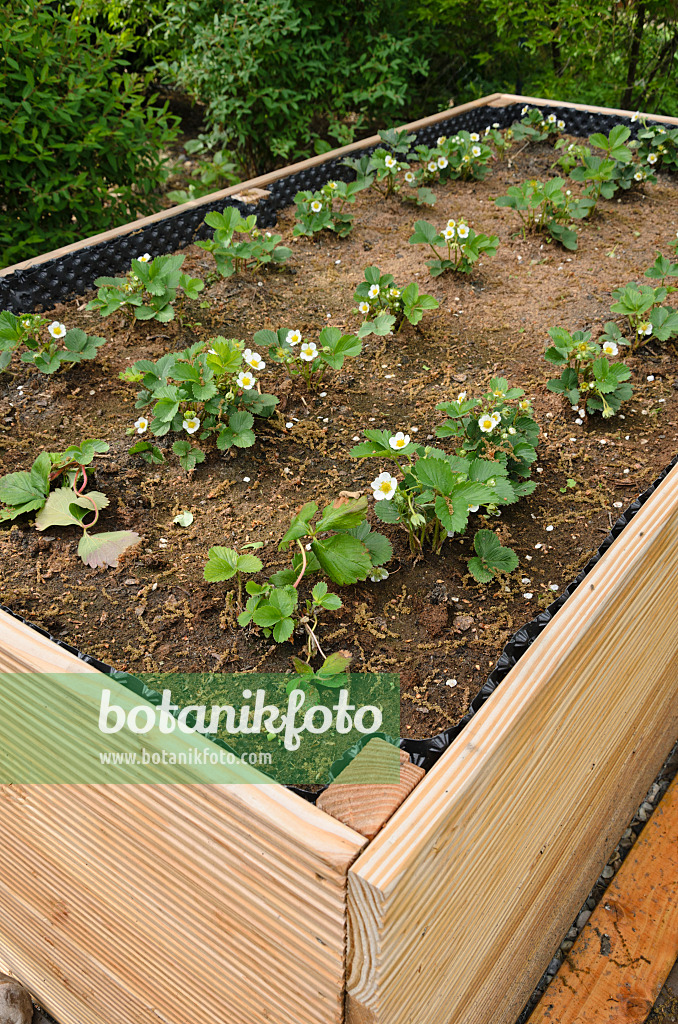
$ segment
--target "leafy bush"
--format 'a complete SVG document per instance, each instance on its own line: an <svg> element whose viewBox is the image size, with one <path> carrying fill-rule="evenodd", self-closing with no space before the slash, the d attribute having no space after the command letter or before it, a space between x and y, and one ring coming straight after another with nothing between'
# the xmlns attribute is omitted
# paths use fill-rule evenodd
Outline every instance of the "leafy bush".
<svg viewBox="0 0 678 1024"><path fill-rule="evenodd" d="M0 170L4 185L0 214L0 257L5 265L71 242L158 208L154 194L164 176L162 149L177 136L173 118L144 96L148 78L127 73L121 42L105 32L75 20L46 0L8 0L0 29L0 39L5 56L0 73Z"/></svg>
<svg viewBox="0 0 678 1024"><path fill-rule="evenodd" d="M415 53L416 38L406 18L396 25L392 6L384 0L356 0L340 5L330 5L314 0L249 0L225 5L224 12L193 25L191 48L161 66L163 74L206 105L207 132L204 141L210 148L220 144L234 151L248 171L263 171L278 163L286 163L305 153L324 126L331 126L351 111L354 129L365 116L392 121L406 104L412 82L427 72L427 61ZM341 128L334 127L335 138Z"/></svg>

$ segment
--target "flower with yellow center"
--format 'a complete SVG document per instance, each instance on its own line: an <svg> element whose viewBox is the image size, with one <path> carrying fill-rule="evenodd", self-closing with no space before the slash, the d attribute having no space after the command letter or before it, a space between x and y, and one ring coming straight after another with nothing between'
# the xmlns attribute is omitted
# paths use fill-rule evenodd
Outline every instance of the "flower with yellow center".
<svg viewBox="0 0 678 1024"><path fill-rule="evenodd" d="M318 200L314 200L311 204L311 211L315 213L321 212L322 208L322 203Z"/></svg>
<svg viewBox="0 0 678 1024"><path fill-rule="evenodd" d="M256 383L256 379L253 374L248 371L241 371L238 375L236 384L244 390L251 390Z"/></svg>
<svg viewBox="0 0 678 1024"><path fill-rule="evenodd" d="M312 342L305 342L300 349L300 358L306 362L313 362L317 357L318 353L316 344Z"/></svg>
<svg viewBox="0 0 678 1024"><path fill-rule="evenodd" d="M52 338L57 339L63 338L67 332L67 330L64 324L54 320L48 327L47 329Z"/></svg>
<svg viewBox="0 0 678 1024"><path fill-rule="evenodd" d="M149 423L147 419L142 416L137 419L134 424L135 429L138 434L143 434L148 428Z"/></svg>
<svg viewBox="0 0 678 1024"><path fill-rule="evenodd" d="M378 475L370 484L375 500L391 500L393 497L397 488L397 479L386 471Z"/></svg>
<svg viewBox="0 0 678 1024"><path fill-rule="evenodd" d="M488 414L483 414L478 421L479 429L484 433L488 433L493 431L496 425L492 416Z"/></svg>
<svg viewBox="0 0 678 1024"><path fill-rule="evenodd" d="M266 365L259 353L255 352L248 348L246 348L243 353L243 361L252 369L262 371Z"/></svg>
<svg viewBox="0 0 678 1024"><path fill-rule="evenodd" d="M410 434L405 434L401 431L398 431L394 436L389 439L389 445L394 450L400 450L408 446L410 442Z"/></svg>
<svg viewBox="0 0 678 1024"><path fill-rule="evenodd" d="M288 331L285 339L287 344L291 346L294 346L299 343L302 339L302 335L300 331L296 329Z"/></svg>
<svg viewBox="0 0 678 1024"><path fill-rule="evenodd" d="M195 433L200 427L200 420L194 411L187 411L184 413L183 426L184 430L189 434Z"/></svg>

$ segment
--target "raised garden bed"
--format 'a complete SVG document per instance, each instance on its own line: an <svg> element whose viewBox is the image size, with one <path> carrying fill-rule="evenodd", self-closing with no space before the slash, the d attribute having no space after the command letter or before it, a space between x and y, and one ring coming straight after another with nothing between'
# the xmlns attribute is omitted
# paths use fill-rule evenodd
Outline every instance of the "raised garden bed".
<svg viewBox="0 0 678 1024"><path fill-rule="evenodd" d="M538 451L539 489L487 522L521 558L519 574L482 592L466 571L469 540L454 541L412 564L403 534L390 530L397 561L387 582L359 584L325 627L330 649L356 646L357 667L378 672L404 667L403 735L416 739L458 726L508 638L538 604L546 608L591 557L622 507L660 473L676 449L673 349L645 347L629 360L636 390L622 420L578 417L544 388L548 367L541 360L548 327L585 328L609 319L610 291L640 276L675 233L667 219L675 192L668 178L613 207L581 232L576 255L538 236L516 237L516 223L489 201L517 180L548 176L554 150L538 145L495 167L486 180L435 185L439 201L429 213L359 195L354 232L347 240L292 241L295 274L263 272L252 281L231 278L209 289L219 306L191 312L201 326L122 324L94 362L56 378L17 377L7 397L7 469L28 468L33 453L89 437L104 437L113 447L97 469L97 483L111 498L110 529L134 528L144 539L118 570L82 570L66 533L48 543L20 529L7 532L3 600L13 609L115 667L136 670L246 669L262 661L284 669L290 653L261 637L246 637L223 612L225 587L201 582L208 546L263 540L267 569L292 514L304 501L366 490L376 472L346 454L364 427L429 437L441 420L435 404L501 375L528 393L543 431ZM143 790L132 805L95 787L74 818L73 790L26 787L24 804L4 789L8 882L0 966L16 971L62 1020L144 1018L159 1004L170 1020L188 1021L194 990L175 1000L167 976L169 962L200 985L211 956L223 965L212 981L217 1019L338 1021L342 1011L345 919L348 912L348 1020L381 1022L512 1019L549 958L578 903L676 734L672 541L676 526L674 470L368 849L361 837L279 787L198 792ZM395 338L367 339L362 355L327 380L325 396L282 385L282 371L267 367L266 389L283 397L282 415L265 428L257 445L229 458L213 455L190 478L173 464L150 470L127 455L135 389L115 379L130 364L220 333L248 340L262 327L297 327L312 336L326 323L355 328L351 297L366 264L377 264L402 284L414 279L441 304L415 328L407 324ZM468 279L429 279L419 250L406 244L416 218L438 222L458 216L501 240L499 252ZM16 896L35 856L49 863L66 909L58 922L60 966L48 983L40 982L42 952L32 953ZM224 954L220 928L186 952L181 933L211 910L202 893L219 887L217 919L240 934L250 913L259 923L235 953ZM179 893L149 897L157 862L135 846L134 833L149 814L143 845L182 843ZM70 656L39 643L21 626L2 620L19 653L2 655L4 670L64 668ZM94 873L110 859L105 829L114 805L127 839L110 888L82 884L73 846L86 853ZM124 1006L104 980L113 965L91 934L93 897L125 954L114 971L129 993ZM106 334L101 321L74 299L53 307L56 291L42 293L49 318ZM480 103L453 125L474 130L516 116L495 96L491 110ZM94 1009L72 973L83 956L97 981ZM48 911L49 896L38 881L30 885L34 929ZM135 939L131 909L141 893L154 908ZM125 260L153 243L118 233ZM135 954L162 969L129 982ZM271 186L273 206L297 190L283 180ZM291 209L279 210L278 229L288 243L293 222ZM186 266L199 275L208 257L189 249ZM280 986L274 995L251 990L264 975ZM54 850L48 832L58 818L63 845ZM434 140L450 111L423 127ZM194 527L174 526L173 516L189 510ZM205 842L215 843L225 859L203 856ZM103 252L73 254L100 267ZM25 270L21 287L40 283ZM304 884L292 877L300 857ZM298 963L314 965L302 980Z"/></svg>

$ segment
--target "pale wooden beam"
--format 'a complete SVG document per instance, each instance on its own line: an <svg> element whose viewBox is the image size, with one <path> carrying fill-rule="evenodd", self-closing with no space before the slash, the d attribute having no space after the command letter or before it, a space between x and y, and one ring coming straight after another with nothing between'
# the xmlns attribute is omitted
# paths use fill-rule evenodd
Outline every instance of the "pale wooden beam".
<svg viewBox="0 0 678 1024"><path fill-rule="evenodd" d="M513 1024L678 735L678 468L674 468L485 704L349 870L347 1024Z"/></svg>

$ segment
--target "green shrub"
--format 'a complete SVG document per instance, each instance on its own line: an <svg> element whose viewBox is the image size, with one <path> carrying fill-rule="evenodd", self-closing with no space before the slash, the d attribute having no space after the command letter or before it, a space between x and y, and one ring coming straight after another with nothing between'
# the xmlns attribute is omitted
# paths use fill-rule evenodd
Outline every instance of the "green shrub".
<svg viewBox="0 0 678 1024"><path fill-rule="evenodd" d="M186 49L180 59L161 66L167 80L187 90L194 98L205 103L208 131L203 139L209 147L222 146L233 151L248 171L263 171L277 163L286 163L306 152L323 131L343 141L340 122L349 115L354 126L363 124L366 117L392 122L402 116L414 81L426 74L427 61L416 53L420 44L406 17L401 19L388 0L355 0L335 6L315 0L250 0L225 4L223 13L195 23L192 34L192 49Z"/></svg>
<svg viewBox="0 0 678 1024"><path fill-rule="evenodd" d="M105 32L70 18L62 8L43 0L7 0L0 28L0 40L4 57L0 74L0 174L4 185L0 208L0 257L6 265L66 244L158 208L155 193L164 177L164 159L160 150L177 136L173 118L146 98L147 78L127 73L122 41Z"/></svg>

